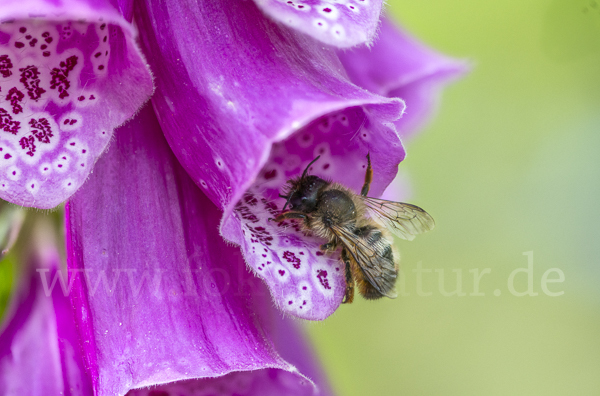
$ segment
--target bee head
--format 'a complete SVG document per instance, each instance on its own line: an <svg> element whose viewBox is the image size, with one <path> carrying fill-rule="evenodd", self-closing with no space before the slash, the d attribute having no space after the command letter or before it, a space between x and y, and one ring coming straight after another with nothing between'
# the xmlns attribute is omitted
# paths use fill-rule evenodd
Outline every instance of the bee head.
<svg viewBox="0 0 600 396"><path fill-rule="evenodd" d="M328 185L329 182L313 175L307 175L308 169L314 162L318 160L320 156L318 156L307 166L300 178L292 179L288 181L288 195L281 195L281 197L287 199L286 203L283 208L282 213L289 205L289 209L297 212L310 213L316 209L318 193L323 187Z"/></svg>

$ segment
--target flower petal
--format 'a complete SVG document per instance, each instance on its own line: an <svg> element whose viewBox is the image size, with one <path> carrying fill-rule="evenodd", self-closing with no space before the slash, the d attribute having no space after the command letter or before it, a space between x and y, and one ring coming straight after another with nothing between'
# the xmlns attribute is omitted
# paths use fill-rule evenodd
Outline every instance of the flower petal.
<svg viewBox="0 0 600 396"><path fill-rule="evenodd" d="M73 194L89 175L97 158L105 149L111 138L113 129L131 117L152 92L152 80L144 61L134 43L135 31L107 1L11 1L3 1L0 14L0 43L0 198L20 205L51 209Z"/></svg>
<svg viewBox="0 0 600 396"><path fill-rule="evenodd" d="M469 63L439 54L421 43L399 28L389 18L383 18L378 38L371 48L362 47L346 51L339 51L339 56L352 82L372 92L389 97L401 97L406 103L406 113L395 124L402 138L409 137L425 123L435 109L441 90L450 82L464 75L469 69Z"/></svg>
<svg viewBox="0 0 600 396"><path fill-rule="evenodd" d="M284 396L304 396L312 394L312 388L305 386L299 386L297 376L289 372L276 369L263 369L263 370L240 372L234 372L221 377L197 380L190 380L144 389L131 391L126 396Z"/></svg>
<svg viewBox="0 0 600 396"><path fill-rule="evenodd" d="M261 324L260 304L268 294L253 284L254 277L246 271L238 249L225 243L217 232L221 213L190 179L170 151L150 107L145 107L138 116L117 131L115 144L99 161L91 178L68 202L67 237L69 269L80 273L73 283L72 302L78 309L78 326L86 341L83 346L97 395L122 395L132 389L189 379L216 377L235 371L255 370L267 367L295 372L294 368L279 357ZM312 385L298 374L294 374L296 386Z"/></svg>
<svg viewBox="0 0 600 396"><path fill-rule="evenodd" d="M266 369L243 372L234 372L221 377L185 381L144 389L130 391L126 396L279 396L284 395L289 396L312 395L312 388L305 386L298 386L298 379L295 374L277 369L268 368ZM289 318L282 317L270 304L266 304L261 315L267 318L266 325L269 334L273 336L275 347L281 356L314 381L318 387L320 396L333 395L322 369L319 365L311 346L305 339L298 323Z"/></svg>
<svg viewBox="0 0 600 396"><path fill-rule="evenodd" d="M279 22L309 35L327 44L342 48L350 47L364 43L370 43L375 36L382 7L382 0L333 0L329 1L311 0L296 1L280 0L255 0L256 4L270 17Z"/></svg>
<svg viewBox="0 0 600 396"><path fill-rule="evenodd" d="M55 248L45 248L43 252L38 252L26 266L14 290L11 306L5 318L0 336L0 395L91 395L91 387L79 354L79 339L73 323L73 314L68 300L59 286L50 291L48 286L57 275L59 257Z"/></svg>
<svg viewBox="0 0 600 396"><path fill-rule="evenodd" d="M307 164L320 154L322 159L313 167L317 175L331 178L359 191L363 181L367 155L370 151L376 176L372 186L372 195L381 194L396 173L398 164L404 157L404 150L391 123L402 114L403 102L397 99L385 99L354 86L346 78L335 52L312 39L295 33L268 20L253 3L228 0L217 2L197 2L189 0L180 2L137 4L136 17L143 47L156 74L157 90L152 102L168 142L184 168L215 204L224 210L221 232L226 239L240 245L247 261L253 272L265 280L277 305L290 314L307 319L323 319L336 310L344 295L344 272L338 258L323 256L318 247L323 241L305 236L292 228L267 221L283 206L278 194L288 178L300 175Z"/></svg>

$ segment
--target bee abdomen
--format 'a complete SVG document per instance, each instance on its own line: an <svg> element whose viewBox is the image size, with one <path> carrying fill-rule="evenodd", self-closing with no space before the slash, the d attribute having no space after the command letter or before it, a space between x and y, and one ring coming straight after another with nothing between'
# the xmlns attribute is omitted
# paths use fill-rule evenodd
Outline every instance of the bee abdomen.
<svg viewBox="0 0 600 396"><path fill-rule="evenodd" d="M363 267L357 269L362 273L356 276L358 289L362 296L367 299L378 299L385 296L391 297L395 297L395 285L397 277L398 269L396 264L392 245L383 232L377 227L370 225L355 229L355 234L365 240L369 246L373 247L377 253L376 257L371 258L375 262L371 264L378 268L378 288L371 284L365 275Z"/></svg>

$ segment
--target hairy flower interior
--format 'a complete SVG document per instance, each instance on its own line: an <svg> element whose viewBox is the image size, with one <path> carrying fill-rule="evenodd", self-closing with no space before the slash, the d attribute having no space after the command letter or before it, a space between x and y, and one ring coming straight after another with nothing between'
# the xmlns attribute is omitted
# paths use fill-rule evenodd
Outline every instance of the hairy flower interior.
<svg viewBox="0 0 600 396"><path fill-rule="evenodd" d="M320 155L320 159L310 167L309 172L322 178L341 183L358 192L363 182L367 164L368 143L371 137L367 115L359 106L324 116L303 128L286 140L273 145L270 157L253 185L237 206L234 217L240 224L243 235L242 249L245 253L247 262L256 274L267 282L277 303L281 309L293 315L309 319L321 319L329 315L341 303L345 288L345 267L339 256L339 252L325 255L319 248L325 241L302 230L297 221L286 221L279 223L270 220L278 215L286 200L278 196L284 192L286 183L290 178L299 176L313 159Z"/></svg>

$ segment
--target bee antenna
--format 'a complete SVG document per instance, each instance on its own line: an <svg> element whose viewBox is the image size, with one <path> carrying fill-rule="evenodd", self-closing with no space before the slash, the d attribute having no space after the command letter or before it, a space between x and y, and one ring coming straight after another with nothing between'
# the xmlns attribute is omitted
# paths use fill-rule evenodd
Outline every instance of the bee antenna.
<svg viewBox="0 0 600 396"><path fill-rule="evenodd" d="M315 162L320 158L320 155L319 155L312 161L311 161L305 169L302 175L301 180L305 177L311 165Z"/></svg>
<svg viewBox="0 0 600 396"><path fill-rule="evenodd" d="M285 198L287 198L286 202L283 208L282 207L282 212L284 212L289 203L290 200L292 196L295 192L297 190L292 190L288 196L284 196L280 195L280 197Z"/></svg>
<svg viewBox="0 0 600 396"><path fill-rule="evenodd" d="M282 198L288 199L290 197L285 195L280 194L279 193L279 197Z"/></svg>

